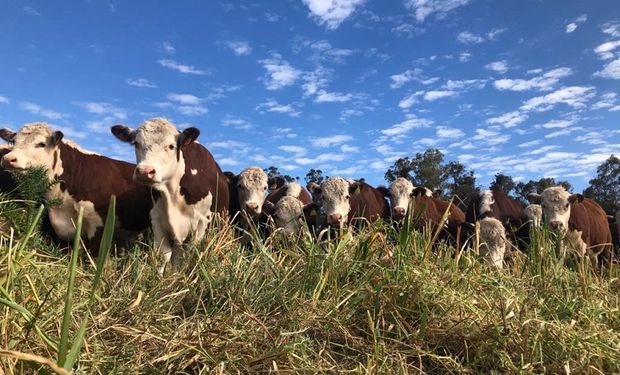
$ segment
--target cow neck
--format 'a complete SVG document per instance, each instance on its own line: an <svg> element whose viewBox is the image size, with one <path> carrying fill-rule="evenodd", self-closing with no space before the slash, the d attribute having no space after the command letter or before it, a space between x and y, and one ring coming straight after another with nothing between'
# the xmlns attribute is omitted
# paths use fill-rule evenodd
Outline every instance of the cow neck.
<svg viewBox="0 0 620 375"><path fill-rule="evenodd" d="M185 158L181 149L176 170L176 173L166 180L165 182L158 184L158 186L152 188L158 192L160 197L165 200L167 204L183 200L181 193L181 180L185 172Z"/></svg>
<svg viewBox="0 0 620 375"><path fill-rule="evenodd" d="M54 184L48 193L48 198L60 198L63 192L68 190L67 182L69 181L73 182L78 174L77 173L79 168L84 168L83 161L80 156L85 156L85 154L61 141L58 145L53 154L52 168L48 172L48 178L51 180L57 180L59 183ZM79 186L79 183L74 185Z"/></svg>

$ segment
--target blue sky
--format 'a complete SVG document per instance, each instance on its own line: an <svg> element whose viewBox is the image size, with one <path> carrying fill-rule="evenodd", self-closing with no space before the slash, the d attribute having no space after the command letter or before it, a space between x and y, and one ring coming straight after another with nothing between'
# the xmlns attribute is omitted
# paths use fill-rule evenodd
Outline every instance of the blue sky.
<svg viewBox="0 0 620 375"><path fill-rule="evenodd" d="M374 0L304 0L240 2L192 1L156 2L95 0L91 1L15 1L0 3L0 78L0 126L17 130L26 122L47 121L83 146L112 157L133 161L133 150L113 138L108 127L120 123L135 127L149 117L164 116L181 128L192 125L201 129L200 141L210 149L224 170L238 171L248 166L278 166L283 173L303 177L310 168L320 168L329 176L364 177L373 184L383 183L383 173L397 159L434 147L476 171L479 184L486 186L498 170L524 181L545 176L568 180L581 190L595 174L596 167L613 153L620 155L620 4L616 1Z"/></svg>

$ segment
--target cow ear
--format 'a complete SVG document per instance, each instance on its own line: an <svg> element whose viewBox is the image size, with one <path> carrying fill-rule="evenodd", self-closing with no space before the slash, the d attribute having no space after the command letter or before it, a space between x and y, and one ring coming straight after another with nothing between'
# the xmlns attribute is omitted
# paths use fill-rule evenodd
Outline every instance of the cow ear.
<svg viewBox="0 0 620 375"><path fill-rule="evenodd" d="M581 203L584 199L583 195L581 194L572 194L568 199L571 204L577 203Z"/></svg>
<svg viewBox="0 0 620 375"><path fill-rule="evenodd" d="M318 184L314 183L309 183L307 186L308 191L313 194L321 194L322 191L320 186Z"/></svg>
<svg viewBox="0 0 620 375"><path fill-rule="evenodd" d="M305 216L315 217L319 215L320 206L315 202L312 202L307 204L303 207L303 211Z"/></svg>
<svg viewBox="0 0 620 375"><path fill-rule="evenodd" d="M51 144L55 146L59 144L63 138L64 136L64 134L60 131L56 131L52 133L51 140Z"/></svg>
<svg viewBox="0 0 620 375"><path fill-rule="evenodd" d="M0 129L0 137L4 140L8 142L13 142L15 137L16 133L8 129L4 128L2 129Z"/></svg>
<svg viewBox="0 0 620 375"><path fill-rule="evenodd" d="M376 188L384 197L389 198L391 195L390 190L384 186L379 186Z"/></svg>
<svg viewBox="0 0 620 375"><path fill-rule="evenodd" d="M535 193L531 193L527 195L527 199L530 203L535 204L540 204L542 200L542 198L540 194Z"/></svg>
<svg viewBox="0 0 620 375"><path fill-rule="evenodd" d="M233 172L229 171L226 171L222 173L228 178L230 184L231 183L236 183L237 179L237 177Z"/></svg>
<svg viewBox="0 0 620 375"><path fill-rule="evenodd" d="M200 132L197 128L193 127L189 127L184 130L179 135L179 142L181 146L182 147L186 146L195 141L198 137L200 133Z"/></svg>
<svg viewBox="0 0 620 375"><path fill-rule="evenodd" d="M414 197L418 197L426 194L426 188L424 187L416 187L412 192L412 196Z"/></svg>
<svg viewBox="0 0 620 375"><path fill-rule="evenodd" d="M356 181L356 182L351 183L349 187L349 194L360 194L361 190L361 183L360 183Z"/></svg>
<svg viewBox="0 0 620 375"><path fill-rule="evenodd" d="M266 200L263 205L262 210L265 214L270 216L274 214L275 212L275 205L273 202L269 201Z"/></svg>
<svg viewBox="0 0 620 375"><path fill-rule="evenodd" d="M111 127L111 131L114 136L118 139L123 142L130 143L134 141L135 139L135 131L126 126L122 125L115 125Z"/></svg>

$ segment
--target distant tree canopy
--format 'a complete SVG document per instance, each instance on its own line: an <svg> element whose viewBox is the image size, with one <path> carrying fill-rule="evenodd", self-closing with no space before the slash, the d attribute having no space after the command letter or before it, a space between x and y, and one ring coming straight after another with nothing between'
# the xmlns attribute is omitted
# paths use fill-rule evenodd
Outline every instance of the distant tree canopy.
<svg viewBox="0 0 620 375"><path fill-rule="evenodd" d="M589 198L593 199L598 202L607 213L612 215L620 209L620 159L612 154L609 159L602 163L597 169L597 177L589 181L590 186L584 190L584 195Z"/></svg>
<svg viewBox="0 0 620 375"><path fill-rule="evenodd" d="M320 184L329 177L323 177L323 173L321 169L310 169L304 178L307 184L314 182L315 183Z"/></svg>
<svg viewBox="0 0 620 375"><path fill-rule="evenodd" d="M280 176L284 178L287 182L292 182L296 181L296 179L289 175L283 175L279 172L278 168L274 166L270 166L269 168L265 168L263 169L267 174L269 179Z"/></svg>
<svg viewBox="0 0 620 375"><path fill-rule="evenodd" d="M508 195L511 195L511 192L516 188L516 184L511 176L506 175L501 172L495 174L494 180L490 183L490 190L502 192Z"/></svg>
<svg viewBox="0 0 620 375"><path fill-rule="evenodd" d="M542 178L537 181L530 180L526 183L522 182L517 183L514 189L516 194L516 198L520 200L523 204L528 204L527 198L528 194L533 193L542 193L545 189L549 187L561 185L568 191L572 192L573 186L567 181L557 181L553 178L545 177L547 178Z"/></svg>
<svg viewBox="0 0 620 375"><path fill-rule="evenodd" d="M476 191L474 171L467 170L465 166L459 162L454 161L444 164L444 156L438 149L427 149L423 154L417 153L414 158L407 157L398 159L394 163L385 173L385 178L389 183L399 177L403 177L409 180L416 186L424 186L431 189L440 189L445 197L458 196L456 202L463 206L464 204L460 201L465 201L472 193Z"/></svg>

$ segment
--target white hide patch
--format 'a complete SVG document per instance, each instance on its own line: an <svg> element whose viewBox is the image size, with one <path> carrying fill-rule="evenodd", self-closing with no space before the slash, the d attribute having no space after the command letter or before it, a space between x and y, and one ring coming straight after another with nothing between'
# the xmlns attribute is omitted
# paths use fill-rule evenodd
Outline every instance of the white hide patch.
<svg viewBox="0 0 620 375"><path fill-rule="evenodd" d="M563 246L565 246L565 250L570 254L577 255L578 257L582 257L586 255L587 251L587 245L582 239L582 231L570 230L565 233L563 240Z"/></svg>
<svg viewBox="0 0 620 375"><path fill-rule="evenodd" d="M481 193L480 194L481 199L480 202L478 214L478 217L482 217L485 213L490 212L492 211L491 206L495 203L493 198L493 194L492 191L488 190Z"/></svg>
<svg viewBox="0 0 620 375"><path fill-rule="evenodd" d="M192 175L197 175L198 173L199 172L195 169L191 169L190 171Z"/></svg>
<svg viewBox="0 0 620 375"><path fill-rule="evenodd" d="M286 195L287 196L298 198L299 198L302 190L302 186L297 183L290 183L287 188Z"/></svg>
<svg viewBox="0 0 620 375"><path fill-rule="evenodd" d="M175 244L179 245L186 241L190 234L194 234L194 241L200 241L204 235L207 225L211 222L213 213L211 211L213 196L211 193L196 203L191 205L186 204L184 197L180 195L168 196L162 192L162 197L156 202L151 211L151 218L153 226L160 226L162 232L168 236Z"/></svg>
<svg viewBox="0 0 620 375"><path fill-rule="evenodd" d="M485 258L490 265L499 269L503 269L503 261L508 242L505 235L505 230L500 221L494 218L485 218L480 221L480 252Z"/></svg>
<svg viewBox="0 0 620 375"><path fill-rule="evenodd" d="M99 228L103 227L103 222L102 217L95 211L93 202L87 201L82 201L76 202L72 196L66 192L60 191L59 187L54 186L48 195L48 198L60 199L62 201L61 205L49 209L49 216L51 224L58 237L64 240L70 240L74 238L76 226L80 208L83 208L83 221L82 232L86 238L91 239L96 233Z"/></svg>
<svg viewBox="0 0 620 375"><path fill-rule="evenodd" d="M325 212L329 224L331 215L341 215L339 222L340 226L348 221L348 216L351 208L349 198L350 181L338 177L334 177L322 182L321 189L322 206Z"/></svg>
<svg viewBox="0 0 620 375"><path fill-rule="evenodd" d="M404 213L407 213L411 198L411 195L414 189L413 184L408 180L404 178L400 177L391 183L389 188L390 192L390 202L393 211L396 208L400 208L404 209Z"/></svg>

